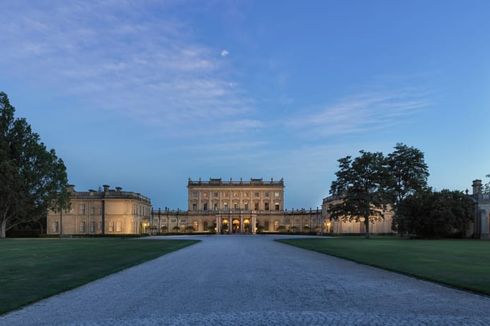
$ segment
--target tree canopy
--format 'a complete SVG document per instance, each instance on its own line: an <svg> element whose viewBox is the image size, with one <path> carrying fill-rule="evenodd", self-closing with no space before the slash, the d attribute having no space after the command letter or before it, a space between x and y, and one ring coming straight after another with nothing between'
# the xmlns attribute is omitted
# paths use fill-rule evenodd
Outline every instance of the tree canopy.
<svg viewBox="0 0 490 326"><path fill-rule="evenodd" d="M398 222L397 217L398 206L403 200L417 192L427 190L428 167L424 160L424 154L419 149L399 143L394 147L394 151L386 156L379 152L375 153L360 151L360 156L353 159L349 156L339 159L339 169L336 174L337 179L331 185L330 193L339 199L330 205L329 210L331 218L346 221L364 222L367 237L369 233L369 222L384 218L385 213L389 205L394 212L393 227L396 231Z"/></svg>
<svg viewBox="0 0 490 326"><path fill-rule="evenodd" d="M445 190L438 192L433 192L431 189L418 192L407 197L400 203L398 213L398 229L400 233L429 238L432 237L464 236L469 223L473 221L474 217L474 204L472 200L462 192Z"/></svg>
<svg viewBox="0 0 490 326"><path fill-rule="evenodd" d="M329 210L331 218L346 221L364 222L365 230L366 237L369 237L369 223L378 218L383 218L389 199L385 190L389 177L385 159L382 153L373 153L360 151L360 156L353 159L349 156L339 159L339 169L336 173L336 180L332 182L330 191L333 196L342 198L330 205Z"/></svg>
<svg viewBox="0 0 490 326"><path fill-rule="evenodd" d="M68 207L67 177L65 165L61 159L57 157L54 149L48 150L41 141L39 135L33 131L25 119L21 118L15 118L15 108L10 104L7 94L0 92L0 238L4 238L8 230L20 224L35 221L46 217L48 209L58 210Z"/></svg>

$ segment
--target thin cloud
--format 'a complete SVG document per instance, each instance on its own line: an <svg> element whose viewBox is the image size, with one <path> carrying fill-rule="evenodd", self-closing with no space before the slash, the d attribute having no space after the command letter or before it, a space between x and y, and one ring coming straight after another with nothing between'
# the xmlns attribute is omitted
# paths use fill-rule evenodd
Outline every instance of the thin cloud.
<svg viewBox="0 0 490 326"><path fill-rule="evenodd" d="M173 4L142 3L129 1L85 1L55 2L48 6L37 3L19 1L2 7L3 15L10 18L0 26L0 42L3 47L0 65L13 74L24 73L24 78L82 100L86 107L111 110L118 114L125 115L140 123L166 127L159 130L171 134L183 133L187 130L205 132L210 122L226 126L228 121L240 124L238 130L257 127L259 122L251 123L250 114L254 111L253 103L237 82L231 79L229 68L214 57L216 50L193 40L192 30L169 15L163 18L152 13L157 9L166 9ZM220 55L227 56L230 52L223 50ZM220 128L224 133L230 128Z"/></svg>
<svg viewBox="0 0 490 326"><path fill-rule="evenodd" d="M366 132L390 127L397 124L404 119L431 105L430 101L427 97L425 93L407 89L398 91L368 92L354 95L339 101L332 105L327 105L316 111L303 115L293 117L285 122L287 126L298 129L307 127L308 133L318 136L326 136Z"/></svg>

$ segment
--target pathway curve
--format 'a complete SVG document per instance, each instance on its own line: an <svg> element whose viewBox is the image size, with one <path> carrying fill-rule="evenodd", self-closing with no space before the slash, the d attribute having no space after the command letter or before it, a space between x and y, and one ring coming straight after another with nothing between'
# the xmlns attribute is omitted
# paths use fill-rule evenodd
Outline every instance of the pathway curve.
<svg viewBox="0 0 490 326"><path fill-rule="evenodd" d="M112 275L0 317L0 325L32 325L55 324L90 325L205 325L280 325L289 324L408 325L421 324L452 325L489 325L490 298L453 289L329 256L301 249L273 241L276 236L218 236L198 237L202 242Z"/></svg>

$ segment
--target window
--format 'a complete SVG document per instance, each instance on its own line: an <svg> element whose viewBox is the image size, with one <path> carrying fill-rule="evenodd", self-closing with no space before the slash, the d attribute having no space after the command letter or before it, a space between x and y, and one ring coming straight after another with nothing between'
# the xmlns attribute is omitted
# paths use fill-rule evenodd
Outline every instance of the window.
<svg viewBox="0 0 490 326"><path fill-rule="evenodd" d="M58 233L59 231L59 222L57 221L55 222L53 222L52 226L52 230L54 233Z"/></svg>
<svg viewBox="0 0 490 326"><path fill-rule="evenodd" d="M279 198L280 197L280 193L279 192L275 192L274 195L275 198Z"/></svg>
<svg viewBox="0 0 490 326"><path fill-rule="evenodd" d="M266 202L264 204L264 208L267 212L269 209L269 204L270 203Z"/></svg>
<svg viewBox="0 0 490 326"><path fill-rule="evenodd" d="M94 215L95 215L95 207L91 207L91 214Z"/></svg>
<svg viewBox="0 0 490 326"><path fill-rule="evenodd" d="M237 192L236 191L233 195L234 197L238 197L239 196Z"/></svg>
<svg viewBox="0 0 490 326"><path fill-rule="evenodd" d="M204 192L203 195L206 199L208 197L208 193L206 192Z"/></svg>
<svg viewBox="0 0 490 326"><path fill-rule="evenodd" d="M171 221L173 223L174 223L178 220L176 218L172 218Z"/></svg>
<svg viewBox="0 0 490 326"><path fill-rule="evenodd" d="M116 232L121 232L122 230L122 225L121 221L118 220L116 224Z"/></svg>
<svg viewBox="0 0 490 326"><path fill-rule="evenodd" d="M99 222L98 225L98 230L101 231L102 229L102 222Z"/></svg>
<svg viewBox="0 0 490 326"><path fill-rule="evenodd" d="M114 223L112 220L109 224L109 232L113 232L114 230Z"/></svg>
<svg viewBox="0 0 490 326"><path fill-rule="evenodd" d="M218 192L214 192L214 197L219 197L219 193Z"/></svg>
<svg viewBox="0 0 490 326"><path fill-rule="evenodd" d="M269 197L270 193L269 192L265 192L265 197Z"/></svg>
<svg viewBox="0 0 490 326"><path fill-rule="evenodd" d="M193 191L192 193L193 197L198 197L198 192L197 191Z"/></svg>
<svg viewBox="0 0 490 326"><path fill-rule="evenodd" d="M258 211L259 209L259 204L260 203L256 202L254 204L254 210Z"/></svg>
<svg viewBox="0 0 490 326"><path fill-rule="evenodd" d="M249 210L249 204L247 203L245 203L244 208L245 210Z"/></svg>
<svg viewBox="0 0 490 326"><path fill-rule="evenodd" d="M244 192L243 195L244 197L248 197L249 194L246 192Z"/></svg>
<svg viewBox="0 0 490 326"><path fill-rule="evenodd" d="M218 210L218 203L214 203L214 210Z"/></svg>
<svg viewBox="0 0 490 326"><path fill-rule="evenodd" d="M255 197L260 197L260 193L259 192L255 192Z"/></svg>
<svg viewBox="0 0 490 326"><path fill-rule="evenodd" d="M239 206L238 203L235 203L234 205L234 209L237 210L238 210Z"/></svg>
<svg viewBox="0 0 490 326"><path fill-rule="evenodd" d="M278 211L280 210L280 204L279 203L275 203L275 210Z"/></svg>
<svg viewBox="0 0 490 326"><path fill-rule="evenodd" d="M228 208L228 204L229 203L225 202L223 204L225 210L229 209Z"/></svg>
<svg viewBox="0 0 490 326"><path fill-rule="evenodd" d="M204 203L203 208L204 211L207 211L208 209L208 203Z"/></svg>
<svg viewBox="0 0 490 326"><path fill-rule="evenodd" d="M90 231L91 233L95 233L96 223L97 222L93 221L90 223Z"/></svg>
<svg viewBox="0 0 490 326"><path fill-rule="evenodd" d="M85 215L85 204L80 204L79 211L81 215Z"/></svg>
<svg viewBox="0 0 490 326"><path fill-rule="evenodd" d="M198 204L194 203L192 205L192 210L195 211L197 210L197 205Z"/></svg>
<svg viewBox="0 0 490 326"><path fill-rule="evenodd" d="M80 232L83 233L85 232L85 222L81 222L80 225Z"/></svg>

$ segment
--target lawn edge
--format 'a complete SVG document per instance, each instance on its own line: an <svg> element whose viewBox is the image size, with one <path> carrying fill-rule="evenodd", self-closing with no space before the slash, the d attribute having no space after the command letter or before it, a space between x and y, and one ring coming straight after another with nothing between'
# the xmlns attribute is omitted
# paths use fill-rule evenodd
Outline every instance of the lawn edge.
<svg viewBox="0 0 490 326"><path fill-rule="evenodd" d="M445 287L463 291L478 295L485 297L490 297L490 292L486 292L481 290L463 286L461 286L438 280L428 277L394 269L387 267L380 266L372 263L369 263L357 260L353 258L347 257L340 255L331 253L327 253L320 250L304 248L287 242L289 240L303 240L301 239L296 239L293 238L289 239L275 239L275 241L301 249L315 252L329 256L342 259L353 262L359 264L368 266L392 272L414 278L419 280L431 282Z"/></svg>
<svg viewBox="0 0 490 326"><path fill-rule="evenodd" d="M73 286L70 286L58 292L46 295L34 300L25 303L12 309L1 312L0 310L0 319L6 315L13 312L18 311L28 306L49 298L75 289L88 284L95 281L100 280L111 275L118 273L125 270L157 259L163 256L179 251L183 249L201 242L201 240L193 240L181 239L184 241L189 241L190 243L176 250L171 251L150 259L136 262L133 264L128 264L114 270L107 274L101 276ZM173 240L167 239L161 239L164 241L171 241ZM153 241L161 241L159 240L150 240Z"/></svg>

